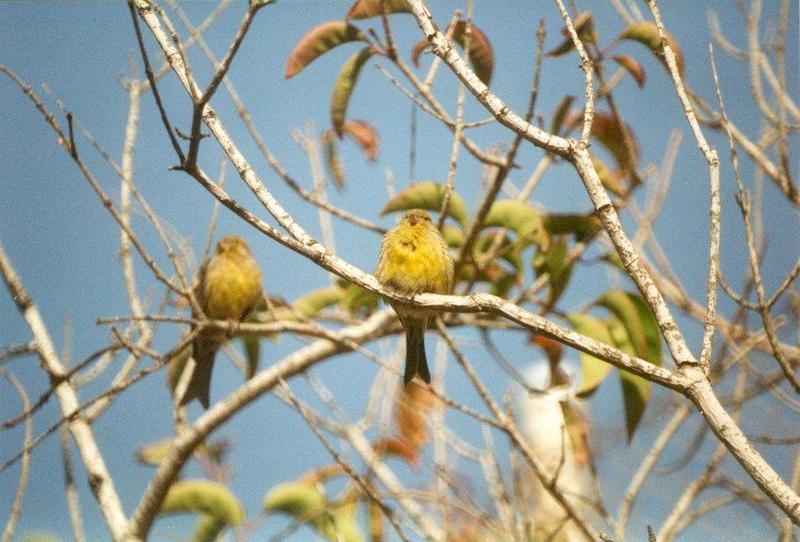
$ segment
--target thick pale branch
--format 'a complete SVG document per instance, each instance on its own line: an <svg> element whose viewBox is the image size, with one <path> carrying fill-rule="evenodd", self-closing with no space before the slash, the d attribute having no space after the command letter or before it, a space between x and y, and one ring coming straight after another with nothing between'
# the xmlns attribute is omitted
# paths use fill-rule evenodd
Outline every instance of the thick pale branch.
<svg viewBox="0 0 800 542"><path fill-rule="evenodd" d="M28 325L35 339L42 362L51 379L55 382L60 381L55 389L55 393L59 400L62 413L65 417L73 415L79 408L79 402L75 390L69 380L63 379L66 372L58 357L48 331L35 304L22 285L3 249L0 244L0 272L11 296ZM127 521L112 479L97 444L92 430L88 423L80 416L70 418L69 428L86 469L90 485L114 540L121 540Z"/></svg>
<svg viewBox="0 0 800 542"><path fill-rule="evenodd" d="M765 494L782 509L795 524L800 524L800 497L785 482L752 445L722 404L718 400L706 378L697 378L696 383L688 389L688 396L697 407L714 433L735 457L740 464Z"/></svg>

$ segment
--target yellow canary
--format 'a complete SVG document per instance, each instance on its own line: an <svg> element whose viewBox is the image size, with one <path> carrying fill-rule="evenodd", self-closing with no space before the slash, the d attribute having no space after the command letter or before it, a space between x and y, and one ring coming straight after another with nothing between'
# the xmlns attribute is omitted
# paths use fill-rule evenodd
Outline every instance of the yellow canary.
<svg viewBox="0 0 800 542"><path fill-rule="evenodd" d="M411 210L405 214L398 225L387 232L383 239L376 276L381 283L406 294L431 293L446 294L450 292L453 282L454 266L445 241L427 213L421 210ZM424 345L424 335L428 321L437 311L389 301L399 318L406 332L406 362L403 381L406 385L417 375L427 383L431 383Z"/></svg>
<svg viewBox="0 0 800 542"><path fill-rule="evenodd" d="M247 244L241 238L234 236L227 236L218 241L215 255L201 267L199 275L198 302L206 317L213 320L242 320L262 298L261 273ZM226 331L207 328L196 337L193 343L193 355L196 365L192 376L182 400L183 405L196 397L204 407L208 409L210 381L215 355L227 338Z"/></svg>

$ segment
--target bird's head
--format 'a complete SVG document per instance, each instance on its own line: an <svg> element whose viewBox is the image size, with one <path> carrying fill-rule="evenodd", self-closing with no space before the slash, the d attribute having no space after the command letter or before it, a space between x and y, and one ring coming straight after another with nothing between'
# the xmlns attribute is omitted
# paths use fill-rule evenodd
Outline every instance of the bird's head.
<svg viewBox="0 0 800 542"><path fill-rule="evenodd" d="M432 224L431 217L424 210L414 209L409 211L405 214L401 220L401 224L412 226L422 225L425 226Z"/></svg>
<svg viewBox="0 0 800 542"><path fill-rule="evenodd" d="M227 255L242 254L249 255L250 251L249 247L245 241L239 237L235 236L226 236L218 241L216 250L217 254L229 254Z"/></svg>

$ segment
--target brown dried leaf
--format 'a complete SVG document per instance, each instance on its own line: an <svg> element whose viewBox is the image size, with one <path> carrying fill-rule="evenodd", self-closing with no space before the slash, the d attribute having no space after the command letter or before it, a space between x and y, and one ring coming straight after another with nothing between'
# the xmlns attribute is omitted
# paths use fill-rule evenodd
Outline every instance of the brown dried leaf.
<svg viewBox="0 0 800 542"><path fill-rule="evenodd" d="M396 13L410 13L411 9L405 0L376 0L357 0L350 8L346 16L346 20L371 18L380 15L385 8L387 14Z"/></svg>
<svg viewBox="0 0 800 542"><path fill-rule="evenodd" d="M489 85L492 77L494 66L494 60L493 49L487 36L473 23L471 26L471 35L469 56L473 69L478 77L484 84ZM458 20L452 32L452 39L464 49L466 39L465 33L466 27L466 21ZM419 56L429 45L428 40L422 40L414 46L412 53L412 61L416 67L419 67ZM446 32L450 32L449 27Z"/></svg>
<svg viewBox="0 0 800 542"><path fill-rule="evenodd" d="M560 360L563 354L563 346L558 342L543 335L535 333L531 333L529 340L530 343L543 349L547 356L551 364L557 364Z"/></svg>
<svg viewBox="0 0 800 542"><path fill-rule="evenodd" d="M613 57L613 60L617 62L621 66L634 78L640 88L644 86L646 77L645 72L642 66L634 57L627 55L618 55Z"/></svg>
<svg viewBox="0 0 800 542"><path fill-rule="evenodd" d="M358 120L345 121L344 128L344 133L351 137L362 149L367 159L373 162L377 160L379 145L379 138L375 129L367 121Z"/></svg>
<svg viewBox="0 0 800 542"><path fill-rule="evenodd" d="M406 443L411 449L418 450L426 441L428 437L427 430L427 414L435 404L436 400L430 389L412 381L409 385L403 387L398 396L395 417L395 422L399 435L400 440Z"/></svg>
<svg viewBox="0 0 800 542"><path fill-rule="evenodd" d="M419 466L419 458L418 447L412 446L406 441L396 437L392 438L388 437L377 441L372 445L375 451L380 456L389 455L399 457L403 459L410 465L415 468Z"/></svg>
<svg viewBox="0 0 800 542"><path fill-rule="evenodd" d="M557 135L560 135L561 129L564 124L570 109L575 99L576 96L566 95L559 103L555 110L551 124L550 132Z"/></svg>
<svg viewBox="0 0 800 542"><path fill-rule="evenodd" d="M343 21L328 21L317 26L304 35L294 48L290 54L285 67L285 78L289 79L301 71L321 55L344 43L355 41L364 40L364 36L359 29Z"/></svg>
<svg viewBox="0 0 800 542"><path fill-rule="evenodd" d="M573 20L573 26L578 36L584 44L591 43L596 43L597 39L596 33L593 24L592 16L591 12L587 11L580 14L577 18ZM564 55L574 49L574 43L568 30L565 25L561 31L564 39L560 44L550 51L545 54L551 57Z"/></svg>
<svg viewBox="0 0 800 542"><path fill-rule="evenodd" d="M657 27L653 22L640 22L629 25L616 39L625 39L637 41L647 46L658 56L662 63L666 66L665 60L661 51L661 41ZM665 40L675 54L677 67L680 75L683 79L685 69L682 51L674 37L669 33L665 31Z"/></svg>
<svg viewBox="0 0 800 542"><path fill-rule="evenodd" d="M322 141L324 149L326 165L337 189L341 191L345 188L345 171L339 155L335 134L332 130L326 130L322 136Z"/></svg>

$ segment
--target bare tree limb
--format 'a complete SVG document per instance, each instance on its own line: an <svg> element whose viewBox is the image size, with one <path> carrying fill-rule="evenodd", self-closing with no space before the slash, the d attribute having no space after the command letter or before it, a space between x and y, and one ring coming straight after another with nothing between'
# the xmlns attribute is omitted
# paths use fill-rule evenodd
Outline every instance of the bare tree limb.
<svg viewBox="0 0 800 542"><path fill-rule="evenodd" d="M58 357L48 331L35 304L24 288L16 274L1 244L0 247L0 272L11 296L28 325L36 341L45 369L53 382L58 384L55 390L64 416L71 416L79 408L79 402L75 391L71 383L64 379L65 371ZM95 439L92 429L84 419L77 415L69 423L69 428L87 472L90 485L114 540L121 540L124 532L127 521L112 479Z"/></svg>

